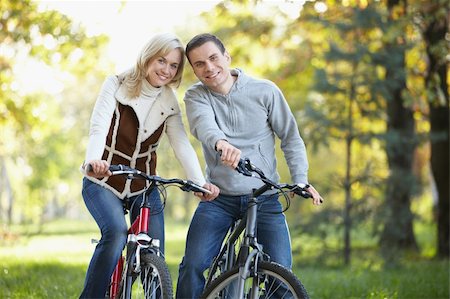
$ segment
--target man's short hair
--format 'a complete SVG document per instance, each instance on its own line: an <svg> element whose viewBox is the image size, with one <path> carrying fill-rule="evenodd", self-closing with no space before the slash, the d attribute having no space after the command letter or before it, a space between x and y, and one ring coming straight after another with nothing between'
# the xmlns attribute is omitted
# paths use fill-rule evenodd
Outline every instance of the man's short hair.
<svg viewBox="0 0 450 299"><path fill-rule="evenodd" d="M208 42L212 42L218 47L222 54L226 53L225 52L225 47L221 40L216 36L212 34L208 33L204 33L194 36L187 44L185 53L189 61L189 52L196 48L197 48Z"/></svg>

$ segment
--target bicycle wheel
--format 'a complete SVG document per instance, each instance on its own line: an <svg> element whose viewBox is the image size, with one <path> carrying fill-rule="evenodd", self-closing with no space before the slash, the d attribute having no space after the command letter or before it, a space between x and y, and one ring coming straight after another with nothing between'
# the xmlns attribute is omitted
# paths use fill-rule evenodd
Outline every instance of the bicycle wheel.
<svg viewBox="0 0 450 299"><path fill-rule="evenodd" d="M279 299L284 298L288 298L305 299L309 298L305 288L300 281L291 271L280 265L272 262L267 262L261 261L258 264L257 276L253 277L249 277L246 281L244 287L244 298L262 298L266 299L273 298ZM241 299L236 297L236 289L239 276L239 268L237 267L221 275L208 286L207 286L200 298L213 299L217 298L228 299ZM257 294L254 294L256 289Z"/></svg>
<svg viewBox="0 0 450 299"><path fill-rule="evenodd" d="M169 270L163 258L154 254L146 253L141 256L141 268L139 273L134 273L131 271L127 271L128 273L127 277L125 278L119 293L119 298L124 299L135 298L158 299L173 299L173 293L172 282ZM127 292L127 287L122 287L125 285L129 285L131 281L131 286L130 291Z"/></svg>

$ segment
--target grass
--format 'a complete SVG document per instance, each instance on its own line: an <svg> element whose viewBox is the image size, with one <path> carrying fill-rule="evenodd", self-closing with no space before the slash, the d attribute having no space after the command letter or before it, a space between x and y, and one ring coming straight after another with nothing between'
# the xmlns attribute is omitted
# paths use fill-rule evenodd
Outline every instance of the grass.
<svg viewBox="0 0 450 299"><path fill-rule="evenodd" d="M311 298L419 298L448 298L448 264L442 262L423 261L415 263L411 262L406 265L395 269L383 270L375 270L351 267L352 268L338 268L332 269L308 267L298 273L310 294Z"/></svg>
<svg viewBox="0 0 450 299"><path fill-rule="evenodd" d="M45 225L39 233L26 227L14 227L11 234L4 234L0 240L0 298L78 298L83 284L85 272L94 248L90 242L91 238L98 238L97 230L93 222L67 221L53 222ZM432 299L449 298L449 261L432 260L418 256L403 258L394 265L384 265L374 257L373 248L367 248L356 252L352 266L346 267L337 265L327 266L312 259L304 260L300 257L294 270L306 287L312 298L346 298L384 298L389 299L406 298L421 298ZM187 227L179 224L166 225L166 259L175 284L179 263L183 254Z"/></svg>

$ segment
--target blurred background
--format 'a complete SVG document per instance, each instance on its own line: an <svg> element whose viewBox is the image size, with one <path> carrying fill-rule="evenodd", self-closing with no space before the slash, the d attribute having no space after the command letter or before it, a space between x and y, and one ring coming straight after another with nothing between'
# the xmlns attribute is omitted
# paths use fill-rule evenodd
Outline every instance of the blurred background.
<svg viewBox="0 0 450 299"><path fill-rule="evenodd" d="M272 80L281 88L297 120L299 129L307 147L310 164L309 179L325 199L325 205L317 207L299 197L291 200L287 216L291 231L295 268L305 268L315 298L448 298L449 216L449 7L447 1L396 0L288 1L24 1L2 0L0 4L0 255L1 259L0 286L7 298L61 296L65 298L77 296L93 249L88 239L97 235L96 226L85 207L80 193L82 176L78 169L84 158L88 137L90 115L102 83L106 76L119 73L133 65L141 48L153 34L163 31L175 32L185 43L198 32L212 32L222 39L232 57L232 66L241 68L251 75ZM172 189L168 190L165 212L169 243L173 241L177 249L168 258L174 277L183 253L185 232L197 203L195 196ZM63 291L57 287L55 293L32 293L29 287L14 287L13 281L30 272L17 270L17 265L30 259L32 273L60 271L73 273L71 289ZM347 275L356 269L370 273L397 267L404 270L405 277L413 271L423 272L423 277L406 287L394 279L403 275L394 272L389 280L374 283L374 278L350 284ZM185 177L165 137L158 154L158 174L164 177ZM177 92L184 112L183 95L188 86L196 82L190 66L186 66L182 83ZM340 295L314 284L333 271L337 284L328 289L344 288ZM278 148L279 171L283 181L291 181L282 153ZM199 142L191 139L203 164ZM63 268L72 262L74 269Z"/></svg>

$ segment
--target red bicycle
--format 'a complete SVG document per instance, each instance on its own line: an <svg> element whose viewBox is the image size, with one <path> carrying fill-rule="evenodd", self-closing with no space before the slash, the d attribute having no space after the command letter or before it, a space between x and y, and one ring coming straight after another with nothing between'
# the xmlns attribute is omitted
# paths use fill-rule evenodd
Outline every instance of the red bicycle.
<svg viewBox="0 0 450 299"><path fill-rule="evenodd" d="M128 236L126 245L124 249L124 255L120 258L112 275L108 296L110 298L119 298L123 299L134 298L152 298L173 299L173 294L172 279L167 265L160 251L160 240L154 239L148 234L151 214L150 206L148 202L149 194L156 188L163 186L174 185L185 191L201 192L210 194L210 191L188 180L184 180L175 178L171 179L165 179L158 176L152 176L130 167L122 165L111 165L110 168L112 175L126 175L130 179L143 179L148 181L149 185L144 192L144 198L140 208L140 213L128 230ZM129 209L128 205L124 204L124 209Z"/></svg>

